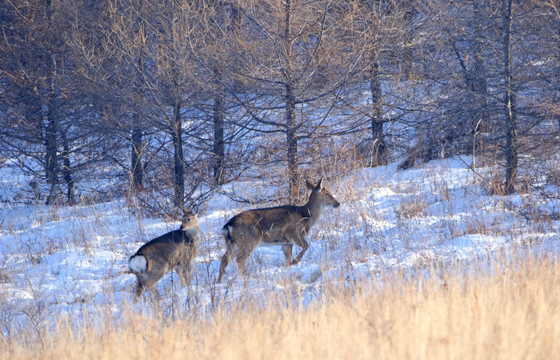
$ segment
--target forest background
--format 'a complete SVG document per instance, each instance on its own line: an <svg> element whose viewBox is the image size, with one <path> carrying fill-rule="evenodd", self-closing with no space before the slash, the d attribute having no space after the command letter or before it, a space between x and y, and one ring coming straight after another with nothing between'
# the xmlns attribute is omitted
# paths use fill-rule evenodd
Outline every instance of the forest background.
<svg viewBox="0 0 560 360"><path fill-rule="evenodd" d="M558 176L548 173L544 164L555 152L560 126L558 99L560 84L560 5L556 0L400 1L395 0L263 1L141 1L118 0L96 1L39 1L5 0L0 3L2 38L0 42L0 164L13 160L32 180L28 189L37 203L70 205L85 201L103 201L126 194L158 214L169 214L182 207L204 207L204 201L224 184L237 179L267 178L279 187L274 199L302 200L304 193L302 178L339 177L358 167L383 165L396 160L402 170L426 161L458 155L473 156L473 167L494 163L501 169L486 183L495 193L509 194L532 186L520 170L525 166L544 171L543 176Z"/></svg>

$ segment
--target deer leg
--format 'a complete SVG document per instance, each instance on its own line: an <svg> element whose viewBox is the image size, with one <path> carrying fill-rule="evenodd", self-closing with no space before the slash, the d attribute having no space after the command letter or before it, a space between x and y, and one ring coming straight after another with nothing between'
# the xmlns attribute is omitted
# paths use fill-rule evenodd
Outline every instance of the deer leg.
<svg viewBox="0 0 560 360"><path fill-rule="evenodd" d="M181 262L178 264L177 271L181 284L182 287L188 286L190 285L191 277L190 279L191 271L191 265L189 261L184 261L186 262Z"/></svg>
<svg viewBox="0 0 560 360"><path fill-rule="evenodd" d="M300 243L298 245L302 247L302 249L300 253L292 260L291 265L295 265L296 264L300 261L302 257L309 247L309 246L308 242L304 239L301 239Z"/></svg>
<svg viewBox="0 0 560 360"><path fill-rule="evenodd" d="M137 283L135 291L134 302L135 303L138 301L145 289L156 292L155 285L161 278L164 274L154 271L149 271L142 274L137 274Z"/></svg>
<svg viewBox="0 0 560 360"><path fill-rule="evenodd" d="M134 298L133 302L134 304L137 303L141 296L144 290L145 285L144 282L139 275L135 275L137 276L137 282L136 287L134 293Z"/></svg>
<svg viewBox="0 0 560 360"><path fill-rule="evenodd" d="M291 265L292 261L292 250L293 246L290 242L290 244L286 244L282 245L282 249L285 256L286 262L286 266Z"/></svg>
<svg viewBox="0 0 560 360"><path fill-rule="evenodd" d="M225 270L229 262L229 258L228 254L224 254L221 259L219 274L218 276L217 283L221 283L223 275L225 274Z"/></svg>
<svg viewBox="0 0 560 360"><path fill-rule="evenodd" d="M218 277L217 282L217 283L221 283L224 273L225 275L225 270L231 258L233 250L233 246L232 244L231 246L229 242L227 243L226 244L226 251L224 255L221 258L220 268Z"/></svg>
<svg viewBox="0 0 560 360"><path fill-rule="evenodd" d="M155 286L158 281L168 272L169 272L166 266L162 265L163 266L153 266L150 270L146 272L145 278L144 285L145 288L154 289L155 291Z"/></svg>
<svg viewBox="0 0 560 360"><path fill-rule="evenodd" d="M253 241L245 243L238 247L238 251L236 254L236 261L238 265L238 269L240 274L244 276L247 274L246 267L246 262L249 257L256 248L261 241L262 240L262 236Z"/></svg>
<svg viewBox="0 0 560 360"><path fill-rule="evenodd" d="M245 276L247 273L246 266L246 262L248 258L248 255L244 255L241 253L237 255L236 261L238 265L238 270L241 275Z"/></svg>

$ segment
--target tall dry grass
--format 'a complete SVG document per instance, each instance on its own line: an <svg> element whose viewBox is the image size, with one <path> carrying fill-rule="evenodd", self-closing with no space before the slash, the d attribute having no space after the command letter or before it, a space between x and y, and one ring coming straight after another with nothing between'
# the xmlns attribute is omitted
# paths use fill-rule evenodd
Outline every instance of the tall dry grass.
<svg viewBox="0 0 560 360"><path fill-rule="evenodd" d="M427 275L414 276L399 274L387 275L380 282L366 279L356 286L339 288L332 285L326 290L322 301L305 307L278 305L285 300L271 295L266 307L247 301L227 310L222 309L208 316L194 316L174 321L143 317L131 311L116 325L109 319L102 327L73 329L61 322L55 331L0 338L0 359L268 359L554 359L560 359L560 267L550 256L507 255L499 261L461 268L434 269Z"/></svg>

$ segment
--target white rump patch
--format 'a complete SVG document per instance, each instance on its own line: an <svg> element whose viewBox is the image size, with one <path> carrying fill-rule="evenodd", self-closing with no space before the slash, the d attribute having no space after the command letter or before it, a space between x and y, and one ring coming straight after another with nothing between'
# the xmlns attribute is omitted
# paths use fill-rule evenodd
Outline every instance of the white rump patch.
<svg viewBox="0 0 560 360"><path fill-rule="evenodd" d="M147 263L146 258L142 255L138 255L131 257L129 260L129 266L130 270L134 273L143 273L146 271L147 267Z"/></svg>

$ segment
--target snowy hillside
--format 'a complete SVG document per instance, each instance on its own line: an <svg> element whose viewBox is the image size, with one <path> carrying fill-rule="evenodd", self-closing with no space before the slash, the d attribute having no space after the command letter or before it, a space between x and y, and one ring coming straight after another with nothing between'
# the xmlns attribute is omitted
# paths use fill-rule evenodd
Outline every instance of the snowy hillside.
<svg viewBox="0 0 560 360"><path fill-rule="evenodd" d="M432 162L414 170L397 171L395 164L384 167L360 170L344 179L326 179L325 185L342 205L337 209L326 209L308 238L311 245L299 265L284 267L284 257L280 247L260 247L248 259L248 278L239 277L235 261L229 264L223 284L216 284L220 258L224 250L221 228L230 217L251 207L236 203L224 196L216 196L210 200L204 213L199 214L202 238L198 256L194 264L192 289L181 288L176 273L166 275L158 284L159 299L152 299L148 293L135 305L131 304L135 276L125 273L128 258L147 240L177 228L179 224L148 218L128 207L124 199L96 205L82 205L71 207L50 207L18 203L17 195L27 180L7 165L0 169L0 196L3 202L0 212L0 320L4 332L8 323L24 325L29 321L48 321L67 314L79 321L109 315L117 319L122 310L131 307L136 311L151 313L156 303L165 316L189 311L194 308L201 312L229 303L243 296L292 289L296 301L313 301L323 296L324 283L344 281L350 285L358 278L373 278L384 272L397 270L413 272L446 263L468 264L470 260L493 256L499 250L513 246L534 247L555 252L559 249L560 200L533 193L505 197L487 195L481 176L486 176L489 169L470 170L467 157ZM251 191L267 184L231 183L223 191ZM558 188L549 188L547 193L558 193Z"/></svg>

